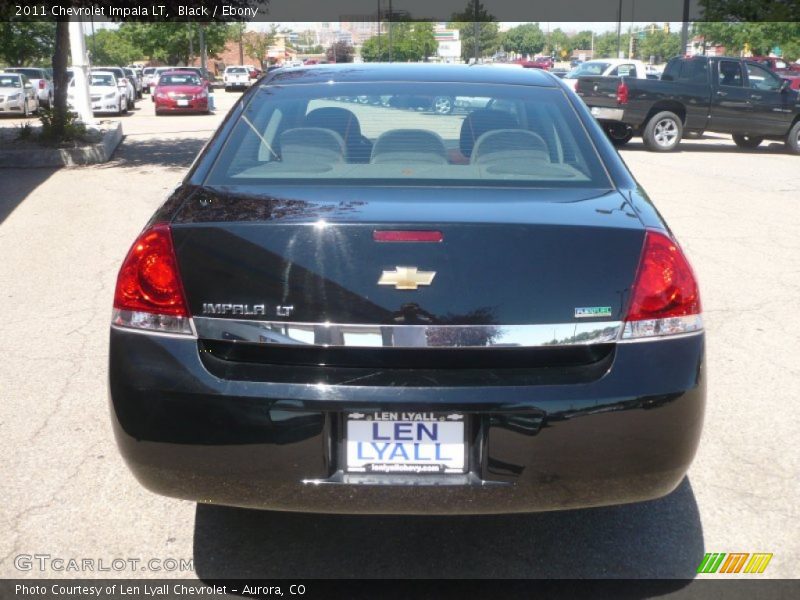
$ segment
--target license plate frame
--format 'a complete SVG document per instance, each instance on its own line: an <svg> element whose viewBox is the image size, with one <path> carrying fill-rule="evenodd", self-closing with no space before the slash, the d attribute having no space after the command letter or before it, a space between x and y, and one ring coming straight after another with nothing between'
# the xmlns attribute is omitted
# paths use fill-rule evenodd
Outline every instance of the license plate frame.
<svg viewBox="0 0 800 600"><path fill-rule="evenodd" d="M469 471L472 448L470 441L470 423L466 414L453 411L350 411L342 414L341 467L346 474L398 476L463 475ZM378 424L381 443L390 447L383 447L385 460L379 460L372 447L361 446L363 460L359 460L357 442L363 441L365 424L370 430ZM421 436L423 441L415 443L414 439L385 440L387 436L393 437L395 424L401 424L401 433L415 438ZM430 439L432 433L443 437L438 449ZM403 452L397 452L396 444L402 444L406 457L403 461ZM366 458L375 458L373 462L364 464ZM357 423L357 429L351 429L351 423ZM428 460L415 461L417 457Z"/></svg>

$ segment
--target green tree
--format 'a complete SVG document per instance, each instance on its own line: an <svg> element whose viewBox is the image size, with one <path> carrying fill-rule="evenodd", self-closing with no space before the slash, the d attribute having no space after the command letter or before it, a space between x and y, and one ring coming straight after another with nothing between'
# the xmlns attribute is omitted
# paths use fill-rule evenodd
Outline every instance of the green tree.
<svg viewBox="0 0 800 600"><path fill-rule="evenodd" d="M501 36L501 44L506 51L515 52L521 54L534 54L539 53L543 50L546 40L545 35L538 23L527 23L511 28Z"/></svg>
<svg viewBox="0 0 800 600"><path fill-rule="evenodd" d="M390 55L389 37L385 34L380 37L380 44L378 37L374 36L365 41L361 49L361 57L366 62L387 61L391 60L403 62L424 60L435 53L436 47L433 24L428 22L399 22L392 24L392 46Z"/></svg>
<svg viewBox="0 0 800 600"><path fill-rule="evenodd" d="M572 49L571 40L569 36L564 31L559 28L557 28L550 33L546 45L549 52L554 53L557 59L562 59L568 57Z"/></svg>
<svg viewBox="0 0 800 600"><path fill-rule="evenodd" d="M191 57L190 46L196 53L199 48L199 39L198 30L200 26L204 27L204 32L207 52L210 57L222 51L227 41L234 35L231 24L225 23L193 23L188 27L186 22L157 22L145 23L125 22L120 25L119 31L134 47L138 48L145 57L171 64L189 62Z"/></svg>
<svg viewBox="0 0 800 600"><path fill-rule="evenodd" d="M781 23L800 22L800 3L795 0L770 1L760 0L698 0L706 22L720 22Z"/></svg>
<svg viewBox="0 0 800 600"><path fill-rule="evenodd" d="M708 44L717 43L724 46L728 54L736 55L748 50L755 55L768 54L776 45L782 48L787 57L793 57L785 51L788 49L790 53L798 50L797 44L800 39L800 22L754 22L740 23L718 22L704 22L695 24L693 33L703 36Z"/></svg>
<svg viewBox="0 0 800 600"><path fill-rule="evenodd" d="M55 41L56 26L54 22L36 22L0 21L0 60L5 62L12 66L39 65L49 64Z"/></svg>
<svg viewBox="0 0 800 600"><path fill-rule="evenodd" d="M333 43L326 51L326 57L329 62L342 63L348 63L353 62L353 56L355 51L352 45L345 41L341 40Z"/></svg>
<svg viewBox="0 0 800 600"><path fill-rule="evenodd" d="M644 39L639 39L636 54L641 60L648 61L651 56L655 57L656 62L664 62L674 56L681 54L681 47L680 34L676 33L668 33L661 29L657 29L646 33Z"/></svg>
<svg viewBox="0 0 800 600"><path fill-rule="evenodd" d="M577 49L584 50L590 50L592 47L592 43L594 35L592 31L588 30L584 30L570 37L570 44L573 51Z"/></svg>
<svg viewBox="0 0 800 600"><path fill-rule="evenodd" d="M132 45L129 39L118 30L106 29L99 29L92 35L86 35L86 46L90 54L92 63L98 65L126 65L143 57L138 48Z"/></svg>
<svg viewBox="0 0 800 600"><path fill-rule="evenodd" d="M606 32L595 37L595 47L594 58L600 58L617 57L618 39L616 32ZM621 49L625 49L626 38L622 35L621 45Z"/></svg>
<svg viewBox="0 0 800 600"><path fill-rule="evenodd" d="M259 62L259 66L263 71L267 54L269 49L275 42L278 27L272 24L270 32L261 32L251 31L244 34L243 40L245 52L247 56Z"/></svg>
<svg viewBox="0 0 800 600"><path fill-rule="evenodd" d="M500 48L500 42L499 27L494 16L488 13L483 4L476 0L469 2L464 11L452 15L450 27L459 30L462 49L462 58L467 60L476 56L476 43L478 57L490 55Z"/></svg>

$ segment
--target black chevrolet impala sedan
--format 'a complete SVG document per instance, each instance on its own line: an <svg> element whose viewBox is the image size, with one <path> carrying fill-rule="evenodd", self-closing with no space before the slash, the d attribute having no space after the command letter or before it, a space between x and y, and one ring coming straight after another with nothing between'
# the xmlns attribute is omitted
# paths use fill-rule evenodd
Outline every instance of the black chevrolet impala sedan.
<svg viewBox="0 0 800 600"><path fill-rule="evenodd" d="M705 404L704 337L698 285L681 247L579 98L548 72L445 65L348 65L275 70L242 96L184 178L132 245L118 275L110 337L110 401L118 446L139 482L156 493L209 503L291 511L425 514L526 512L625 503L661 497L679 485L694 457L701 431ZM470 109L443 115L432 109L439 97L462 98Z"/></svg>

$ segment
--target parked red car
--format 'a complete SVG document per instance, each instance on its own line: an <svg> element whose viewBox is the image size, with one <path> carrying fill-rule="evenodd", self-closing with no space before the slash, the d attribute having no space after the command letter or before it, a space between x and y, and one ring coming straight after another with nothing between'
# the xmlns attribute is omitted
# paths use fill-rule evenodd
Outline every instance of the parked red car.
<svg viewBox="0 0 800 600"><path fill-rule="evenodd" d="M747 59L763 65L784 79L790 81L790 88L796 90L800 90L800 64L787 62L780 58L775 57L755 56Z"/></svg>
<svg viewBox="0 0 800 600"><path fill-rule="evenodd" d="M549 70L553 68L554 64L553 59L546 57L543 57L532 60L524 60L516 61L520 64L525 68L536 68L545 70Z"/></svg>
<svg viewBox="0 0 800 600"><path fill-rule="evenodd" d="M174 70L161 73L152 96L155 106L156 115L167 113L208 113L209 109L207 85L203 81L195 72L189 71Z"/></svg>
<svg viewBox="0 0 800 600"><path fill-rule="evenodd" d="M754 56L747 59L762 64L781 76L800 76L800 64L789 62L777 57Z"/></svg>

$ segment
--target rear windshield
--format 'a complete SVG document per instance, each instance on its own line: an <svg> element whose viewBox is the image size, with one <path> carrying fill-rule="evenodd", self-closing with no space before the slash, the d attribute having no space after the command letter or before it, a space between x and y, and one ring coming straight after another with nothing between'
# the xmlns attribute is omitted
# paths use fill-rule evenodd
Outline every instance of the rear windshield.
<svg viewBox="0 0 800 600"><path fill-rule="evenodd" d="M227 71L229 73L246 73L249 71L245 68L241 67L231 67L233 68L228 68Z"/></svg>
<svg viewBox="0 0 800 600"><path fill-rule="evenodd" d="M160 76L159 81L159 85L163 86L176 85L200 85L200 80L198 76L192 73L165 73Z"/></svg>
<svg viewBox="0 0 800 600"><path fill-rule="evenodd" d="M29 79L40 79L45 78L45 73L41 69L23 68L14 68L13 71L14 72L26 75Z"/></svg>
<svg viewBox="0 0 800 600"><path fill-rule="evenodd" d="M587 62L580 65L568 73L567 78L575 78L583 76L600 76L611 66L610 63L602 62Z"/></svg>
<svg viewBox="0 0 800 600"><path fill-rule="evenodd" d="M0 75L0 88L21 88L21 76Z"/></svg>
<svg viewBox="0 0 800 600"><path fill-rule="evenodd" d="M103 74L93 73L91 76L90 85L103 87L116 85L114 77L112 74Z"/></svg>
<svg viewBox="0 0 800 600"><path fill-rule="evenodd" d="M557 187L609 187L608 177L588 136L562 89L529 86L446 83L371 82L359 83L272 85L259 88L240 116L210 174L208 184L217 185L287 183L369 185L435 185Z"/></svg>
<svg viewBox="0 0 800 600"><path fill-rule="evenodd" d="M153 73L157 70L153 67L145 67L142 71L143 75L148 75Z"/></svg>

